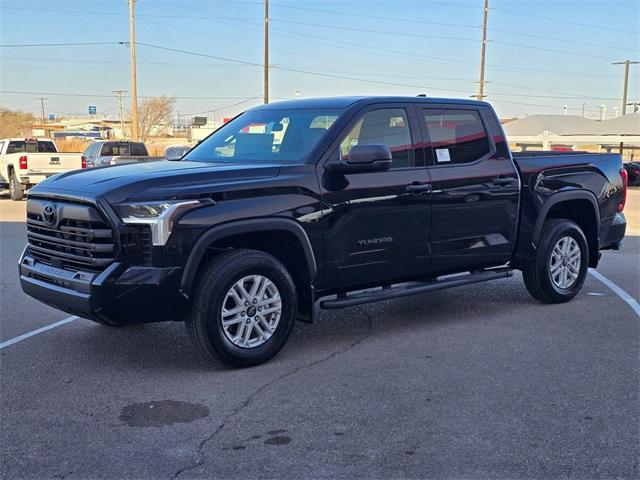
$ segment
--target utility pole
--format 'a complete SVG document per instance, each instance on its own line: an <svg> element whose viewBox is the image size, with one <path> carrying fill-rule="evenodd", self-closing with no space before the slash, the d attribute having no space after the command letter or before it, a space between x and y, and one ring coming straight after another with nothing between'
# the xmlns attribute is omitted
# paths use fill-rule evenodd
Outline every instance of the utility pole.
<svg viewBox="0 0 640 480"><path fill-rule="evenodd" d="M269 0L264 0L264 104L269 104L269 4Z"/></svg>
<svg viewBox="0 0 640 480"><path fill-rule="evenodd" d="M626 114L628 90L629 70L629 66L632 64L640 64L640 62L636 61L625 60L621 62L614 62L613 65L625 65L624 72L624 83L623 90L622 111L622 115ZM623 142L620 142L620 155L622 155L624 146Z"/></svg>
<svg viewBox="0 0 640 480"><path fill-rule="evenodd" d="M138 115L137 92L137 77L136 54L135 31L135 22L134 5L136 0L128 0L129 4L130 34L130 46L131 68L131 138L134 142L138 140Z"/></svg>
<svg viewBox="0 0 640 480"><path fill-rule="evenodd" d="M127 92L124 90L116 90L112 91L117 95L119 103L120 120L121 126L121 134L123 139L126 138L124 126L124 117L123 98L123 94Z"/></svg>
<svg viewBox="0 0 640 480"><path fill-rule="evenodd" d="M41 104L41 115L42 127L44 132L44 136L47 137L48 136L46 126L45 108L44 103L48 98L46 97L38 97L37 100L39 100Z"/></svg>
<svg viewBox="0 0 640 480"><path fill-rule="evenodd" d="M489 6L489 0L484 0L483 24L482 39L481 58L480 71L479 88L477 96L477 100L482 101L485 97L484 93L484 89L485 81L485 66L486 52L487 38L486 40L487 32L487 25Z"/></svg>
<svg viewBox="0 0 640 480"><path fill-rule="evenodd" d="M622 115L626 114L627 99L628 93L629 68L630 65L635 64L640 64L640 61L636 61L624 60L626 61L616 62L612 65L625 65L624 72L624 83L623 90L622 111Z"/></svg>

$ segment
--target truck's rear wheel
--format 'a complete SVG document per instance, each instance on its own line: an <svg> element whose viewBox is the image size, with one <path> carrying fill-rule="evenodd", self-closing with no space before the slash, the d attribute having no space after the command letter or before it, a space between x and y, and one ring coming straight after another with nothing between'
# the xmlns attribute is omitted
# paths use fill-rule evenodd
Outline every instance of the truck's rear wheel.
<svg viewBox="0 0 640 480"><path fill-rule="evenodd" d="M218 256L205 266L199 277L198 284L186 320L188 330L195 343L204 355L234 367L247 367L266 362L277 354L284 345L292 329L297 313L297 301L295 285L286 268L275 258L267 253L251 250L231 250Z"/></svg>
<svg viewBox="0 0 640 480"><path fill-rule="evenodd" d="M573 298L581 289L587 274L589 254L587 241L581 229L575 222L565 219L550 219L545 222L536 254L528 267L523 270L523 276L526 288L533 297L545 303L558 303L565 302Z"/></svg>
<svg viewBox="0 0 640 480"><path fill-rule="evenodd" d="M11 200L18 201L23 199L24 195L24 191L22 186L14 172L11 173L9 189Z"/></svg>

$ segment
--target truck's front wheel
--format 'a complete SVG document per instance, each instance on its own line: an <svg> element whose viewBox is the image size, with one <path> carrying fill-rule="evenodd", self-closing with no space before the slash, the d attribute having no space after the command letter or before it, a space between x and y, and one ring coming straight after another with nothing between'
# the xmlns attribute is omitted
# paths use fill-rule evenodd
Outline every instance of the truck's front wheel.
<svg viewBox="0 0 640 480"><path fill-rule="evenodd" d="M558 303L565 302L571 299L580 291L587 275L589 254L587 241L581 229L575 222L565 219L550 219L545 222L535 257L523 272L523 276L526 288L533 297L545 303Z"/></svg>
<svg viewBox="0 0 640 480"><path fill-rule="evenodd" d="M188 330L195 343L204 355L234 367L248 367L268 361L280 351L289 336L297 314L297 300L294 282L284 265L271 255L263 252L243 249L225 252L214 258L201 272L186 322Z"/></svg>
<svg viewBox="0 0 640 480"><path fill-rule="evenodd" d="M18 201L23 199L24 195L24 191L22 186L14 172L11 173L9 189L11 200Z"/></svg>

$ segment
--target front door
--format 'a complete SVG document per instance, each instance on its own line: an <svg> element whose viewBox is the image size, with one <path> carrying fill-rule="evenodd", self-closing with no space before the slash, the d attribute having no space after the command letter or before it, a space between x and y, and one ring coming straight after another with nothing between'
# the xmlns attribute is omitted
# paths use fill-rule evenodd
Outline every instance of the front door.
<svg viewBox="0 0 640 480"><path fill-rule="evenodd" d="M506 146L502 130L495 120L494 113L480 108L455 105L450 107L419 107L418 112L424 133L428 138L425 151L433 192L431 196L432 207L432 219L430 240L433 272L440 274L500 265L509 261L515 245L520 188L517 171Z"/></svg>
<svg viewBox="0 0 640 480"><path fill-rule="evenodd" d="M325 255L324 276L327 285L338 288L374 285L427 272L429 267L428 239L430 216L428 175L422 152L414 147L421 140L414 108L410 105L370 106L352 121L343 134L330 161L346 160L350 146L384 144L390 148L393 158L392 166L389 171L345 174L321 170L322 184L322 198L327 210L323 217L325 236Z"/></svg>

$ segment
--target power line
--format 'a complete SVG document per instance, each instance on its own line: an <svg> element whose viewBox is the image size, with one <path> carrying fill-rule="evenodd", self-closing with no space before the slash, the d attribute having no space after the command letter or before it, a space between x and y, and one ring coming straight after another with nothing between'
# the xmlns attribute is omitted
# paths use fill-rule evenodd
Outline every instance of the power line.
<svg viewBox="0 0 640 480"><path fill-rule="evenodd" d="M343 30L380 34L385 35L391 35L396 37L399 35L398 31L394 31L344 26L308 22L304 22L289 20L285 20L277 18L272 18L272 22L318 27L323 28ZM475 42L476 39L465 37L446 36L438 35L428 35L403 31L401 34L404 37L409 37L424 38L444 40L464 41Z"/></svg>
<svg viewBox="0 0 640 480"><path fill-rule="evenodd" d="M0 44L0 47L5 48L33 47L48 47L71 46L84 46L107 45L117 45L123 42L84 42L82 43L51 43L29 44Z"/></svg>
<svg viewBox="0 0 640 480"><path fill-rule="evenodd" d="M612 31L621 33L639 35L638 31L626 30L614 28L606 27L599 25L589 24L571 21L564 18L560 19L551 17L541 16L520 11L516 11L508 9L493 7L493 10L499 11L515 15L522 16L529 18L534 18L563 24L564 25L572 25L608 31Z"/></svg>
<svg viewBox="0 0 640 480"><path fill-rule="evenodd" d="M427 60L438 63L457 65L466 65L477 67L478 63L473 61L453 60L447 58L430 56L412 53L408 53L404 51L381 48L369 45L359 43L336 40L323 36L272 27L272 30L278 31L283 36L296 35L300 40L310 42L313 38L315 43L330 43L363 49L370 51L374 51L378 54L389 56L396 58L400 57L403 58ZM579 74L603 77L613 77L610 75L591 72L548 70L536 68L518 67L487 63L486 65L495 68L505 70L524 72L532 74L568 76L574 77Z"/></svg>
<svg viewBox="0 0 640 480"><path fill-rule="evenodd" d="M196 112L181 114L181 116L191 116L204 114L213 113L235 107L248 102L254 100L261 98L260 96L253 96L232 104L223 106L213 109L204 111Z"/></svg>
<svg viewBox="0 0 640 480"><path fill-rule="evenodd" d="M611 60L611 56L596 55L584 53L568 51L564 50L549 48L541 47L537 45L527 45L515 43L500 41L491 40L492 44L493 43L521 48L532 49L538 51L545 51L562 54L569 55L600 59Z"/></svg>
<svg viewBox="0 0 640 480"><path fill-rule="evenodd" d="M601 44L568 39L562 38L552 37L543 35L526 33L492 27L491 32L497 32L504 33L512 35L530 38L536 38L548 40L557 42L568 43L592 47L605 48L619 50L625 50L636 51L636 49L630 48L626 48L621 46L607 45Z"/></svg>
<svg viewBox="0 0 640 480"><path fill-rule="evenodd" d="M117 95L101 94L73 93L29 91L0 90L0 93L26 95L48 95L52 96L75 97L112 98L117 98ZM241 96L223 96L219 97L201 96L179 96L180 99L187 100L220 100L241 99L248 98ZM140 96L138 97L147 99L152 98L158 98L154 96ZM130 95L123 95L124 98L130 98Z"/></svg>
<svg viewBox="0 0 640 480"><path fill-rule="evenodd" d="M273 65L272 68L277 70L310 75L328 78L341 79L383 85L407 87L419 89L433 89L450 92L467 94L468 90L455 89L412 84L382 81L329 73L312 71L304 69L290 67L279 65ZM221 57L212 56L208 54L179 49L144 43L138 43L138 45L143 45L152 48L177 52L184 54L221 59ZM491 95L508 96L520 96L542 98L551 98L580 99L591 98L588 96L556 96L542 95L520 94L495 92ZM256 63L244 62L256 66L262 67L264 65ZM240 61L233 59L228 59L231 61Z"/></svg>
<svg viewBox="0 0 640 480"><path fill-rule="evenodd" d="M0 6L0 9L5 10L9 10L28 11L42 13L65 14L77 14L93 16L128 16L128 13L124 13L97 11L68 10L50 9L37 9L18 7ZM186 18L190 19L197 18L221 18L245 21L254 21L261 20L258 18L237 17L231 16L221 16L211 17L199 15L165 15L143 14L139 16L149 17L172 18ZM146 5L146 7L152 7L150 5Z"/></svg>
<svg viewBox="0 0 640 480"><path fill-rule="evenodd" d="M271 3L274 7L297 10L324 13L335 15L363 18L377 19L387 21L394 21L420 24L424 24L465 28L478 29L477 25L462 24L441 22L432 21L417 19L403 18L383 16L359 13L346 12L342 11L335 11L323 9L287 5L276 3Z"/></svg>
<svg viewBox="0 0 640 480"><path fill-rule="evenodd" d="M364 79L360 78L341 75L336 75L325 73L293 68L277 65L272 65L273 69L322 77L329 78L350 80L376 84L395 86L401 86L422 89L427 88L424 86L398 83ZM202 53L178 49L145 43L137 42L137 44L152 48L208 58L225 59L224 57L220 57ZM242 61L235 59L226 59L228 61L238 62L251 65L262 67L263 64ZM442 88L438 88L438 90L448 91L460 93L468 93L468 90L461 90Z"/></svg>
<svg viewBox="0 0 640 480"><path fill-rule="evenodd" d="M207 58L211 58L240 64L263 67L262 63L251 62L242 60L225 57L216 56L202 53L195 52L179 49L151 44L140 42L136 42L137 45L168 51L171 51L176 53L187 54ZM122 42L123 44L129 42Z"/></svg>

